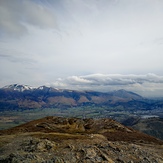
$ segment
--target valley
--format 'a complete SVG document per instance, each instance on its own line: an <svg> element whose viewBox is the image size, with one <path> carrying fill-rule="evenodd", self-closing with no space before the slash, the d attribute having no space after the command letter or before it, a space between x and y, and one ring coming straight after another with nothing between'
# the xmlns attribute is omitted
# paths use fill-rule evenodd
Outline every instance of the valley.
<svg viewBox="0 0 163 163"><path fill-rule="evenodd" d="M144 98L139 95L135 93L122 90L120 90L109 92L81 91L56 89L51 87L42 86L37 88L30 87L25 85L21 85L13 84L0 89L0 130L6 129L23 124L30 121L48 116L70 117L83 118L81 119L92 118L96 119L105 118L110 118L115 120L123 124L134 128L138 130L156 137L163 139L162 132L159 132L156 127L152 127L152 129L147 126L148 122L152 118L154 126L159 122L162 127L163 109L163 104L162 99L150 99ZM146 129L141 129L144 127ZM143 123L139 122L143 121Z"/></svg>

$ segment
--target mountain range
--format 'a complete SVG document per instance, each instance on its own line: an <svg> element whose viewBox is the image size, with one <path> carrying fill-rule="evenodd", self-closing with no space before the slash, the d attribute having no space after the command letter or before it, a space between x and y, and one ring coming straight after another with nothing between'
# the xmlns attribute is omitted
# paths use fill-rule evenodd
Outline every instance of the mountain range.
<svg viewBox="0 0 163 163"><path fill-rule="evenodd" d="M65 108L85 106L114 107L120 106L125 109L130 110L136 111L139 110L151 110L156 109L163 108L163 104L162 100L157 100L143 98L143 97L133 92L127 91L122 89L113 91L103 92L91 91L89 90L83 91L64 89L59 89L51 87L43 86L38 87L38 88L25 85L13 84L14 85L9 85L2 88L0 88L0 111L9 110L31 109L40 108Z"/></svg>
<svg viewBox="0 0 163 163"><path fill-rule="evenodd" d="M63 108L79 106L91 105L100 106L113 106L123 104L124 106L128 104L133 105L137 102L142 104L143 106L143 100L144 98L139 95L135 93L124 90L120 90L108 92L86 91L82 91L63 89L57 89L52 87L42 86L41 86L37 88L24 85L12 84L14 85L9 85L4 87L0 89L0 110L6 110L23 109L44 108L49 108L56 107Z"/></svg>

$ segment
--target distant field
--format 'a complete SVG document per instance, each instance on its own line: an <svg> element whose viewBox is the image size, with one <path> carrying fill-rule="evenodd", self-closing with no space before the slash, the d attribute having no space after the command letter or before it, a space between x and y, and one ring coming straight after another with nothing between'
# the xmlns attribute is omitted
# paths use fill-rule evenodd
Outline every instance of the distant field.
<svg viewBox="0 0 163 163"><path fill-rule="evenodd" d="M136 117L140 117L156 115L156 116L163 117L163 111L159 110L160 111L155 110L151 111L136 111L138 112L132 111L125 111L120 107L118 105L118 108L106 107L84 106L86 107L75 107L64 109L55 108L35 109L26 110L20 111L22 110L16 111L6 111L0 112L0 130L1 130L13 127L30 121L33 120L48 116L57 116L68 117L87 118L109 118L114 119L120 122L122 122L126 119L133 116Z"/></svg>

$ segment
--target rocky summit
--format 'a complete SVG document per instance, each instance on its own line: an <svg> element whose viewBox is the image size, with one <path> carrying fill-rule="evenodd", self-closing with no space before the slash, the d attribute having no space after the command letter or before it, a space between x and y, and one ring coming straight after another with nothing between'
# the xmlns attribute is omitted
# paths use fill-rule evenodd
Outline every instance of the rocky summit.
<svg viewBox="0 0 163 163"><path fill-rule="evenodd" d="M163 163L163 141L157 139L153 137L139 132L130 128L126 127L119 123L111 119L84 119L74 118L52 117L46 117L46 118L35 120L19 126L9 129L0 131L0 162L3 163L71 163L120 163L118 162L127 163Z"/></svg>

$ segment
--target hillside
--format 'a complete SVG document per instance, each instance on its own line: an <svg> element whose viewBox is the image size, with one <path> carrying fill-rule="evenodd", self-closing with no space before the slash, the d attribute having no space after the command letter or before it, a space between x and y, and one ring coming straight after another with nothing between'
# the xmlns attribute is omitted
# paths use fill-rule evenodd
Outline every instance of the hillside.
<svg viewBox="0 0 163 163"><path fill-rule="evenodd" d="M31 162L35 163L38 162L42 163L49 162L59 163L65 162L69 163L84 162L88 163L91 162L104 162L115 163L122 162L126 163L131 162L156 162L160 163L163 162L163 142L155 138L126 127L115 121L110 119L84 119L74 118L52 117L47 117L41 119L35 120L19 126L6 130L0 131L0 150L1 154L0 158L0 162L20 162L24 163L27 162Z"/></svg>
<svg viewBox="0 0 163 163"><path fill-rule="evenodd" d="M156 117L146 118L141 118L131 117L127 119L123 122L124 125L129 126L135 129L147 134L158 138L162 140L163 140L163 118Z"/></svg>

